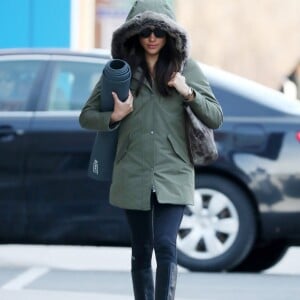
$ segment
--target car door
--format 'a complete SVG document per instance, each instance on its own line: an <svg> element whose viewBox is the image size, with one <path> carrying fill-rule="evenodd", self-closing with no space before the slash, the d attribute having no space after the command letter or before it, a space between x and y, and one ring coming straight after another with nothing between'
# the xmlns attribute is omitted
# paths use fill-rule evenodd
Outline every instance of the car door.
<svg viewBox="0 0 300 300"><path fill-rule="evenodd" d="M29 196L30 219L29 234L33 241L52 243L76 244L83 243L96 243L98 239L102 239L106 231L105 226L99 222L100 218L111 218L110 208L108 204L109 184L96 182L87 177L87 170L90 153L95 133L80 128L78 119L80 111L99 78L107 59L67 56L53 56L50 71L46 76L44 92L40 97L40 107L35 113L31 127L30 138L30 153L27 166L27 184ZM108 220L105 224L108 226L110 222L113 228L116 224Z"/></svg>
<svg viewBox="0 0 300 300"><path fill-rule="evenodd" d="M0 57L0 236L1 242L17 242L24 239L24 234L27 220L26 213L27 209L26 194L24 186L26 149L28 132L33 115L31 109L42 70L46 63L42 60L28 59L21 56L9 55L4 55Z"/></svg>

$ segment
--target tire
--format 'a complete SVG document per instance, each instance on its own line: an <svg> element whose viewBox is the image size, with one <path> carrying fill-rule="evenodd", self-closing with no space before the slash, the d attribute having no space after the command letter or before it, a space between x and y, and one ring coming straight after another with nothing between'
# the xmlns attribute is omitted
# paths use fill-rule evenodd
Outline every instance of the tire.
<svg viewBox="0 0 300 300"><path fill-rule="evenodd" d="M239 272L260 272L269 268L273 266L280 261L287 251L288 247L285 243L281 242L271 242L262 246L258 246L253 248L248 255L239 265L235 267L232 271Z"/></svg>
<svg viewBox="0 0 300 300"><path fill-rule="evenodd" d="M249 253L253 247L256 235L256 216L254 208L245 192L236 184L222 177L211 175L196 175L195 206L187 206L180 227L177 238L178 260L178 264L192 271L203 271L207 272L228 271L238 265Z"/></svg>

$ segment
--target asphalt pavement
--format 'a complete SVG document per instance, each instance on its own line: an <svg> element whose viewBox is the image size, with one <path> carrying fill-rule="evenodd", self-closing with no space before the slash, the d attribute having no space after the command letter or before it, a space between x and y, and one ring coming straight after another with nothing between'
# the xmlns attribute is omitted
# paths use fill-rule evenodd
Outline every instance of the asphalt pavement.
<svg viewBox="0 0 300 300"><path fill-rule="evenodd" d="M0 300L7 300L64 300L68 299L77 300L133 300L129 265L130 249L108 248L52 247L28 246L0 246ZM261 274L239 273L193 273L181 268L178 277L176 300L286 300L295 300L300 299L300 249L294 248L279 265Z"/></svg>
<svg viewBox="0 0 300 300"><path fill-rule="evenodd" d="M3 284L0 291L0 300L34 300L39 299L48 300L52 299L95 300L129 300L133 300L130 278L130 273L125 271L84 271L62 270L48 270L39 277L24 285L19 283L26 281L25 277L38 271L38 268L20 270L6 269L1 270L1 275ZM200 273L180 272L178 277L177 294L176 299L181 300L273 300L294 300L299 299L300 291L299 283L300 277L293 275L271 275L265 274L261 275L253 274L214 274ZM16 277L13 271L20 271ZM7 279L3 281L3 275Z"/></svg>

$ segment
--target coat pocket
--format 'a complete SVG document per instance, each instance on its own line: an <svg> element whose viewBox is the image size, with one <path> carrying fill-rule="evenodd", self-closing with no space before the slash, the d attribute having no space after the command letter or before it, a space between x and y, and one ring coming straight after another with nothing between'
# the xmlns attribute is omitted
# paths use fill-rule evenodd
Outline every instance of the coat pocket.
<svg viewBox="0 0 300 300"><path fill-rule="evenodd" d="M115 162L118 163L125 157L128 150L129 142L129 137L127 137L126 140L122 141L117 147L117 150Z"/></svg>
<svg viewBox="0 0 300 300"><path fill-rule="evenodd" d="M187 152L186 145L183 143L181 144L176 141L173 136L169 134L167 137L170 144L173 150L179 158L185 162L185 163L190 164L191 164L191 162Z"/></svg>

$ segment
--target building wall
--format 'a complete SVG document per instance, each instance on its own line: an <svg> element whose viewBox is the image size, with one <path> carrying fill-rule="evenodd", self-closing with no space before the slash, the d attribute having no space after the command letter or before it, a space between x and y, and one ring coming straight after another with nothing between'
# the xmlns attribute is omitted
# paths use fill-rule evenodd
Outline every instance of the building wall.
<svg viewBox="0 0 300 300"><path fill-rule="evenodd" d="M90 49L95 47L95 0L71 0L71 39L70 48L77 50L81 50Z"/></svg>
<svg viewBox="0 0 300 300"><path fill-rule="evenodd" d="M11 0L3 1L0 1L0 48L36 47L70 47L70 0Z"/></svg>
<svg viewBox="0 0 300 300"><path fill-rule="evenodd" d="M113 31L122 24L125 20L131 7L135 0L93 0L96 1L96 19L95 42L95 47L100 48L98 47L105 48L110 48L112 35ZM174 5L174 0L166 0L172 5Z"/></svg>
<svg viewBox="0 0 300 300"><path fill-rule="evenodd" d="M131 7L133 0L96 0L96 41L95 46L99 48L99 47L104 48L110 48L112 35L113 31L120 26L124 22L129 11Z"/></svg>
<svg viewBox="0 0 300 300"><path fill-rule="evenodd" d="M193 57L205 63L210 64L259 82L274 88L278 88L282 81L284 76L292 71L300 58L300 0L294 0L208 0L169 0L175 7L178 22L186 28L191 38L191 53ZM124 21L127 13L134 0L0 0L0 48L21 47L62 47L76 49L90 49L96 47L102 47L109 48L111 35L117 26Z"/></svg>
<svg viewBox="0 0 300 300"><path fill-rule="evenodd" d="M300 56L300 0L294 0L225 0L176 0L177 19L188 31L191 38L192 56L201 61L249 78L274 88L278 88L284 76L293 69L299 60Z"/></svg>

